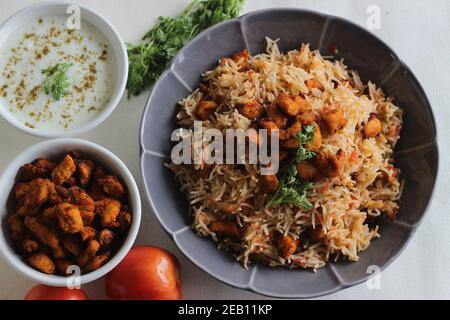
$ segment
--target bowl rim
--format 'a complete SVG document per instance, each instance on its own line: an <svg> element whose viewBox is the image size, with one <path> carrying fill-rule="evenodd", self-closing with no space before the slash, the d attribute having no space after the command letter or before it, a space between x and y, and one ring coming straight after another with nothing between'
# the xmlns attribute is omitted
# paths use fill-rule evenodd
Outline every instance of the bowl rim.
<svg viewBox="0 0 450 320"><path fill-rule="evenodd" d="M74 3L67 0L47 0L30 5L23 8L14 13L0 24L0 32L15 20L22 19L22 15L40 8L68 5L77 5L83 11L88 12L97 20L101 21L110 30L106 31L97 27L96 28L109 42L117 44L118 50L114 51L118 63L114 62L117 66L116 80L108 102L100 113L88 122L82 125L63 132L52 132L48 130L39 130L28 127L13 117L5 107L0 106L0 115L8 124L21 131L31 135L50 139L72 137L87 133L105 121L112 113L118 105L125 91L128 75L128 53L124 42L120 34L114 26L102 15L84 5Z"/></svg>
<svg viewBox="0 0 450 320"><path fill-rule="evenodd" d="M393 49L376 35L346 18L341 17L312 10L288 7L270 8L256 10L248 12L238 17L225 21L221 22L206 29L201 32L189 42L183 46L171 61L163 72L153 86L146 102L144 111L142 115L139 134L140 148L140 169L146 197L152 211L165 231L187 259L206 273L212 276L221 282L235 288L242 289L271 298L296 299L314 298L331 294L360 284L368 280L373 274L368 274L355 281L343 283L339 278L339 284L332 288L312 294L288 294L271 291L269 292L255 288L252 281L243 285L232 283L219 275L213 270L200 264L196 259L191 257L190 253L181 246L180 246L176 237L177 231L172 231L165 224L154 204L154 200L150 194L148 184L145 178L144 169L144 157L146 153L153 154L155 153L146 149L143 142L144 136L144 126L155 91L154 89L162 79L172 72L176 62L184 54L184 50L195 43L198 39L215 30L237 22L241 23L249 17L261 15L268 13L290 13L307 14L319 16L326 20L324 27L331 20L339 21L348 24L359 31L370 37L386 48L393 56L399 67L407 71L422 93L425 99L425 106L429 112L433 127L434 139L430 142L436 150L436 171L429 200L423 213L418 221L414 224L410 226L410 232L407 239L394 255L393 255L380 267L381 271L385 270L393 261L397 259L407 246L412 239L419 226L428 212L435 195L436 187L439 177L440 163L439 158L438 135L437 126L430 102L422 85L414 74L404 61L400 59ZM330 261L326 268L331 268L334 276L338 277L333 268L334 263ZM253 266L258 269L258 263ZM319 46L323 45L320 40Z"/></svg>
<svg viewBox="0 0 450 320"><path fill-rule="evenodd" d="M17 171L17 168L22 164L22 160L28 158L27 162L34 159L29 159L32 154L41 151L43 152L69 146L77 147L84 147L91 150L93 154L96 153L104 155L109 159L117 166L120 176L128 188L129 197L129 201L133 208L132 213L133 219L128 234L119 250L101 267L91 272L80 275L80 285L93 281L103 276L112 270L125 256L133 246L139 230L141 219L141 201L138 187L132 174L123 162L113 153L109 150L95 143L86 140L71 138L60 138L44 141L33 145L27 148L17 155L7 166L0 177L0 186L7 182L7 175L12 171ZM4 259L12 268L28 278L43 284L54 286L67 286L72 276L67 277L55 275L49 275L41 272L27 265L15 251L4 239L8 236L5 235L0 238L0 254ZM6 223L4 218L9 214L5 213L0 216L0 224ZM3 227L0 232L3 232Z"/></svg>

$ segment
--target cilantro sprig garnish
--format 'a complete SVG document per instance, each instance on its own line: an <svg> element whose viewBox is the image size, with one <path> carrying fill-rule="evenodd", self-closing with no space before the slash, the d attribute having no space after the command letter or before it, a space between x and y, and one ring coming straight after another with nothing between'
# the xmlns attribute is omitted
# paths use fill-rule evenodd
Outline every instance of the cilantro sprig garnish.
<svg viewBox="0 0 450 320"><path fill-rule="evenodd" d="M267 208L271 208L290 203L304 210L312 209L312 205L307 196L307 190L310 188L311 184L310 182L303 182L298 179L297 174L297 170L295 164L292 164L283 175L281 180L279 189L266 205Z"/></svg>
<svg viewBox="0 0 450 320"><path fill-rule="evenodd" d="M43 69L42 72L46 77L42 83L42 87L45 94L50 95L56 100L60 100L60 98L67 94L70 86L69 77L68 79L67 72L73 64L71 63L57 63L57 64L46 69Z"/></svg>
<svg viewBox="0 0 450 320"><path fill-rule="evenodd" d="M297 138L299 142L299 148L297 149L296 158L296 162L299 162L307 160L313 158L316 154L312 151L305 149L305 145L312 141L313 141L314 137L315 126L313 125L309 125L304 127L303 126L302 131L301 131L297 134Z"/></svg>
<svg viewBox="0 0 450 320"><path fill-rule="evenodd" d="M286 171L282 176L280 182L280 187L274 195L266 205L267 208L273 208L285 204L292 204L304 210L310 210L313 206L307 197L307 192L311 186L311 182L303 181L300 180L297 175L297 170L296 163L313 158L315 153L306 149L305 146L314 139L314 133L315 127L312 125L302 127L302 131L297 134L296 138L298 139L299 145L295 160L290 165Z"/></svg>

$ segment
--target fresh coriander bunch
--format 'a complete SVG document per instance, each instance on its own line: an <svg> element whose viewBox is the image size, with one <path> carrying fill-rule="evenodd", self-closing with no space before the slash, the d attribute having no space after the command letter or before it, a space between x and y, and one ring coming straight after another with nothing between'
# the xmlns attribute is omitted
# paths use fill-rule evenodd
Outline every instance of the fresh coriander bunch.
<svg viewBox="0 0 450 320"><path fill-rule="evenodd" d="M245 0L193 0L188 7L175 18L169 17L160 17L155 25L150 31L146 33L141 44L135 45L128 45L129 67L129 73L127 85L128 98L132 95L137 95L154 82L164 70L170 61L182 47L200 32L209 27L220 22L236 17L239 13Z"/></svg>

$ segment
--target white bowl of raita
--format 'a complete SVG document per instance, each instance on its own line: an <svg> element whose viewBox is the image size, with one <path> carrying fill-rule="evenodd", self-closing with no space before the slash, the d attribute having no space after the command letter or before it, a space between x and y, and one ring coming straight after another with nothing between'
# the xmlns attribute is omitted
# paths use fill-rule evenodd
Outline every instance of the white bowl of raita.
<svg viewBox="0 0 450 320"><path fill-rule="evenodd" d="M8 123L29 134L49 138L77 136L92 129L104 121L113 111L119 102L125 90L128 72L128 59L125 45L116 29L102 16L85 7L63 1L52 1L39 3L25 8L13 15L0 26L0 114Z"/></svg>

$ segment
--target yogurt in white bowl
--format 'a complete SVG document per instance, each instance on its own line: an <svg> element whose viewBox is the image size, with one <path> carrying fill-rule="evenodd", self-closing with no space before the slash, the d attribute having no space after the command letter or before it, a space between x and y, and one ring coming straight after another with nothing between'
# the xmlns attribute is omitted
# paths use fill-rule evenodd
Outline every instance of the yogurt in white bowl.
<svg viewBox="0 0 450 320"><path fill-rule="evenodd" d="M0 114L12 125L28 133L49 138L76 136L92 129L106 119L117 105L125 89L128 71L128 60L125 46L120 36L111 24L99 15L86 8L63 1L39 3L21 10L6 21L0 28Z"/></svg>

